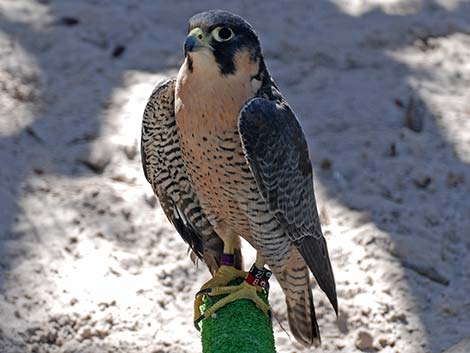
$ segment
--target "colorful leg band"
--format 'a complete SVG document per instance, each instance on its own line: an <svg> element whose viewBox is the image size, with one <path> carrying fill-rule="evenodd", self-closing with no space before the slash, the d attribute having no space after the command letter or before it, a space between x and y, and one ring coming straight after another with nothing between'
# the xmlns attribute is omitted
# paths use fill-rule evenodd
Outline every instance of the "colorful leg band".
<svg viewBox="0 0 470 353"><path fill-rule="evenodd" d="M232 254L225 254L225 253L221 255L220 262L222 266L233 266L234 264L234 255Z"/></svg>
<svg viewBox="0 0 470 353"><path fill-rule="evenodd" d="M253 264L245 280L248 283L255 286L260 286L264 288L268 288L268 281L271 276L272 276L272 272L267 269L263 267L263 269L259 269Z"/></svg>

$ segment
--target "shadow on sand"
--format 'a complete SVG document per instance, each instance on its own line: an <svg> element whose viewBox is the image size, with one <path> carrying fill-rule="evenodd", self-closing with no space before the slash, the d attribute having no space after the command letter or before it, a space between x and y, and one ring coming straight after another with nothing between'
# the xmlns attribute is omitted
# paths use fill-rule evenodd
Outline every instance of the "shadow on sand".
<svg viewBox="0 0 470 353"><path fill-rule="evenodd" d="M364 42L363 50L375 53L373 62L366 63L351 57L344 66L339 65L337 70L354 70L354 74L348 73L348 80L343 80L340 73L336 76L342 100L337 102L338 109L321 105L321 92L315 93L307 111L313 111L309 120L302 114L315 154L323 157L315 160L317 176L330 194L347 207L366 212L377 226L389 234L396 252L404 267L434 283L439 292L448 293L458 289L464 259L462 249L470 247L459 234L469 225L462 212L469 212L468 200L461 196L469 193L470 166L456 155L453 144L439 126L438 116L424 104L425 100L415 86L409 84L412 77L432 76L432 72L410 68L394 59L388 51L420 43L424 50L430 50L430 38L452 35L463 30L449 26L423 26L420 13L391 16L378 9L356 16L348 16L330 2L321 4L331 18L330 36L346 42L355 40L355 33L367 26L377 26L377 35ZM54 18L45 31L37 31L33 25L0 17L0 32L13 33L16 44L33 57L41 72L40 94L35 100L45 102L32 123L11 135L0 138L2 165L1 175L9 189L2 191L0 225L0 266L5 275L17 257L25 256L24 252L13 253L6 243L18 237L41 244L41 233L35 234L35 240L13 231L16 219L21 212L17 203L24 183L31 175L53 174L73 178L102 172L102 166L90 163L91 145L100 135L102 112L124 72L129 69L156 72L177 66L181 49L178 42L140 54L132 49L132 40L155 41L158 46L170 27L184 29L187 18L193 13L209 7L202 4L151 16L137 27L138 18L133 18L131 5L122 9L122 19L128 17L124 24L131 27L135 37L124 35L103 24L101 33L87 30L87 20L100 14L81 11L77 3L51 1L48 9ZM439 316L432 297L426 306L419 308L421 319L427 329L432 351L436 352L449 344L447 328L432 324ZM440 14L445 13L446 19L461 18L462 13L470 13L470 4L461 4L449 12L434 2L429 2L438 22ZM384 89L381 85L380 75L385 69L398 73L396 86ZM426 295L415 280L408 283L416 297ZM427 263L425 252L442 254L439 263ZM231 5L233 10L240 13L256 25L255 20L242 12L243 2ZM448 223L445 233L429 232L433 225ZM404 28L401 33L387 33L387 26L393 24ZM77 71L82 73L82 81L77 83L69 80ZM408 108L411 129L402 126ZM311 41L328 39L324 33L318 38L313 30ZM398 221L402 218L424 220L427 224L415 222ZM103 63L98 70L88 62L97 60ZM5 168L13 159L21 161L11 168ZM348 163L335 163L335 156L339 156ZM63 91L57 90L59 78L64 85ZM75 59L67 52L72 49L78 53ZM6 278L3 274L0 278L0 291ZM335 113L351 110L347 117ZM314 24L316 14L312 13L309 23ZM348 190L348 185L355 185L353 193ZM329 65L327 73L337 69ZM21 150L18 146L29 146L28 150ZM152 9L152 2L148 0L146 6ZM411 96L415 105L409 108ZM372 98L364 102L365 95ZM406 154L407 158L394 158Z"/></svg>

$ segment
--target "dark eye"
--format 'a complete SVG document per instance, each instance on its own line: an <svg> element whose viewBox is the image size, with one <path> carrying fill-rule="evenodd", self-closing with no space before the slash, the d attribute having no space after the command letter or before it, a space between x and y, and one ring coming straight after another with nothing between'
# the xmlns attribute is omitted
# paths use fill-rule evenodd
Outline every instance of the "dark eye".
<svg viewBox="0 0 470 353"><path fill-rule="evenodd" d="M212 32L213 36L217 41L221 42L230 40L234 36L234 32L228 27L221 27L223 26L215 28Z"/></svg>

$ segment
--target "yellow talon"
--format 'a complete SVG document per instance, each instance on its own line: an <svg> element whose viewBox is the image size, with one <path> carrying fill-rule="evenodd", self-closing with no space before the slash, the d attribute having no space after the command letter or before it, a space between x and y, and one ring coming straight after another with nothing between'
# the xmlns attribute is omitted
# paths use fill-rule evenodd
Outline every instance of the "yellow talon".
<svg viewBox="0 0 470 353"><path fill-rule="evenodd" d="M197 321L198 323L201 319L201 315L200 308L202 304L202 295L215 290L220 287L226 287L228 283L238 278L246 278L247 272L237 269L231 266L221 266L214 275L214 277L208 281L202 286L200 291L196 295L194 302L194 315L195 325L198 329ZM228 287L231 288L237 288L236 286L234 287Z"/></svg>
<svg viewBox="0 0 470 353"><path fill-rule="evenodd" d="M251 285L243 281L240 285L227 287L214 288L206 295L213 296L225 294L230 294L219 301L206 310L204 316L209 317L221 308L230 303L240 299L247 299L253 301L258 308L267 316L269 315L270 306L263 301L257 294L257 292L263 289L260 287Z"/></svg>
<svg viewBox="0 0 470 353"><path fill-rule="evenodd" d="M212 287L207 286L212 280L206 283L200 291L196 294L195 303L195 320L194 322L197 329L199 329L199 322L204 319L213 315L215 312L228 304L240 299L248 299L255 303L258 309L262 311L267 317L271 318L271 313L270 306L263 301L258 295L257 292L262 291L262 287L252 285L244 281L239 285L232 286ZM216 296L225 294L229 294L217 302L205 311L205 312L202 316L200 312L200 305L202 305L202 297L204 294L210 296ZM231 278L229 282L234 279L242 276L238 275ZM232 268L234 271L243 272L238 270ZM218 280L213 282L219 282Z"/></svg>

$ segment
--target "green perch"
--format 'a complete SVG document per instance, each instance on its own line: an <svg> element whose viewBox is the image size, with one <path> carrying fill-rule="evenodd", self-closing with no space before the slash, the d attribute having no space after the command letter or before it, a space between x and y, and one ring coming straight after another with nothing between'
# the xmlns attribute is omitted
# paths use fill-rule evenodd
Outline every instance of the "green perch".
<svg viewBox="0 0 470 353"><path fill-rule="evenodd" d="M271 320L261 311L258 309L252 301L246 299L242 299L229 304L218 310L214 317L205 318L201 323L201 335L202 339L203 353L276 353L275 347L274 338ZM209 298L205 295L201 309L202 314L217 301L225 297L224 295ZM268 304L268 291L261 291L258 295ZM244 279L240 279L236 281L232 281L229 285L236 285L241 283Z"/></svg>

